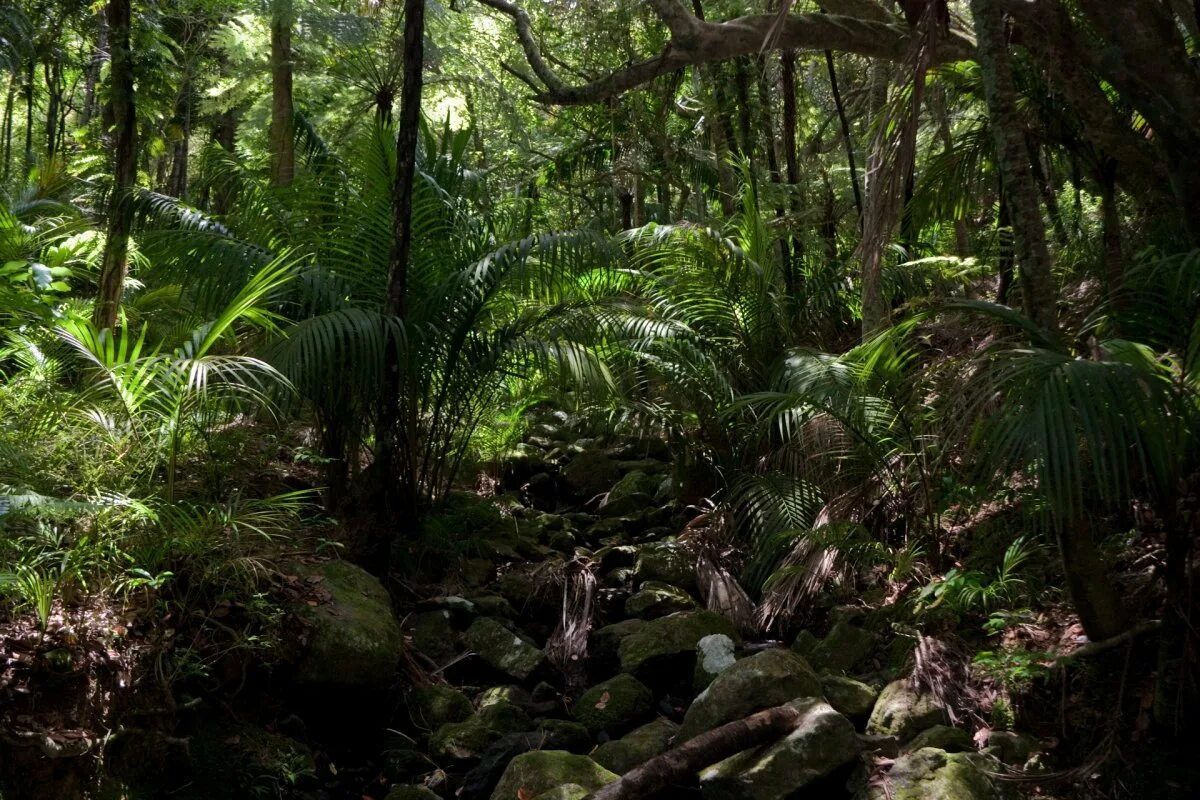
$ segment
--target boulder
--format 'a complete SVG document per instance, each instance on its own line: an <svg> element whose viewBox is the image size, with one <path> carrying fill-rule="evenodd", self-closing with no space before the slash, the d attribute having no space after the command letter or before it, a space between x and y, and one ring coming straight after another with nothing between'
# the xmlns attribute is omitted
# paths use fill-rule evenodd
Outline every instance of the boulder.
<svg viewBox="0 0 1200 800"><path fill-rule="evenodd" d="M405 627L411 638L413 646L421 653L440 664L448 662L457 655L459 635L451 623L453 616L449 610L441 609L411 614L405 621Z"/></svg>
<svg viewBox="0 0 1200 800"><path fill-rule="evenodd" d="M619 660L620 644L648 623L640 619L628 619L593 630L589 639L589 650L591 666L598 671L597 674L611 674L616 671Z"/></svg>
<svg viewBox="0 0 1200 800"><path fill-rule="evenodd" d="M835 624L826 637L813 648L807 658L816 670L825 670L837 674L850 673L871 654L875 646L875 636L869 631L845 621L840 621Z"/></svg>
<svg viewBox="0 0 1200 800"><path fill-rule="evenodd" d="M585 754L592 749L593 743L592 736L587 727L580 723L568 720L552 718L547 718L536 721L537 731L542 734L545 742L544 747L549 747Z"/></svg>
<svg viewBox="0 0 1200 800"><path fill-rule="evenodd" d="M697 655L693 678L693 689L699 692L707 688L717 676L736 662L735 654L736 644L729 636L722 634L714 634L701 639L697 645Z"/></svg>
<svg viewBox="0 0 1200 800"><path fill-rule="evenodd" d="M632 496L651 496L657 491L660 479L651 476L640 469L633 469L625 474L608 492L604 505L610 504Z"/></svg>
<svg viewBox="0 0 1200 800"><path fill-rule="evenodd" d="M809 630L801 630L797 635L791 646L791 650L807 660L811 657L821 642Z"/></svg>
<svg viewBox="0 0 1200 800"><path fill-rule="evenodd" d="M425 785L406 785L404 786L396 786L385 796L384 800L441 800L439 796Z"/></svg>
<svg viewBox="0 0 1200 800"><path fill-rule="evenodd" d="M678 730L678 725L665 718L659 718L636 729L619 739L606 742L598 746L590 755L597 763L620 776L666 751Z"/></svg>
<svg viewBox="0 0 1200 800"><path fill-rule="evenodd" d="M523 800L557 788L573 784L592 792L620 777L605 769L586 756L578 755L559 750L536 750L519 755L509 763L491 796L491 800Z"/></svg>
<svg viewBox="0 0 1200 800"><path fill-rule="evenodd" d="M463 761L477 759L493 744L508 734L524 731L532 727L532 723L521 709L509 703L497 703L481 710L462 722L445 724L436 730L430 737L429 750L435 758Z"/></svg>
<svg viewBox="0 0 1200 800"><path fill-rule="evenodd" d="M615 461L603 453L596 451L585 451L575 456L566 466L563 471L563 477L567 484L584 500L589 500L608 491L620 478L620 469Z"/></svg>
<svg viewBox="0 0 1200 800"><path fill-rule="evenodd" d="M307 627L306 644L296 665L294 679L298 686L374 691L386 689L391 685L403 645L401 628L393 613L389 595L379 580L360 568L344 561L329 561L314 565L304 565L297 571L311 584L328 592L328 600L315 606L299 605L297 615Z"/></svg>
<svg viewBox="0 0 1200 800"><path fill-rule="evenodd" d="M627 616L651 619L664 616L672 613L694 609L697 605L689 593L675 586L657 581L645 581L635 594L628 598L625 604L625 612Z"/></svg>
<svg viewBox="0 0 1200 800"><path fill-rule="evenodd" d="M464 635L464 642L471 649L477 652L481 659L494 668L519 680L527 679L544 661L544 653L527 637L509 630L496 618L484 617L475 621Z"/></svg>
<svg viewBox="0 0 1200 800"><path fill-rule="evenodd" d="M1026 734L1021 734L1010 731L991 731L988 736L986 749L1000 760L1007 764L1023 764L1036 752L1041 749L1041 743L1037 738Z"/></svg>
<svg viewBox="0 0 1200 800"><path fill-rule="evenodd" d="M565 784L537 795L533 800L585 800L591 793L588 789L577 784Z"/></svg>
<svg viewBox="0 0 1200 800"><path fill-rule="evenodd" d="M889 684L884 688L876 702L866 729L868 734L894 735L902 744L909 741L921 731L939 724L945 724L949 721L946 711L931 695L919 693L911 687L907 679L900 679Z"/></svg>
<svg viewBox="0 0 1200 800"><path fill-rule="evenodd" d="M725 617L710 611L675 612L675 614L645 622L629 629L620 641L617 649L622 671L636 674L653 671L666 660L685 655L694 662L695 648L701 639L712 634L724 634L737 641L737 633L732 623ZM691 671L694 664L687 664L687 670Z"/></svg>
<svg viewBox="0 0 1200 800"><path fill-rule="evenodd" d="M689 549L680 543L667 541L650 543L640 547L635 569L635 580L639 582L657 581L685 588L689 591L696 589L696 558Z"/></svg>
<svg viewBox="0 0 1200 800"><path fill-rule="evenodd" d="M631 675L623 673L609 680L593 686L581 696L572 709L573 716L593 734L601 732L619 733L629 729L651 716L653 712L654 698L652 691Z"/></svg>
<svg viewBox="0 0 1200 800"><path fill-rule="evenodd" d="M913 751L929 747L945 751L950 753L975 751L974 742L972 736L962 729L940 724L926 729L917 734L903 749Z"/></svg>
<svg viewBox="0 0 1200 800"><path fill-rule="evenodd" d="M746 717L755 711L784 704L797 698L820 697L822 693L819 679L802 657L784 649L771 649L741 660L725 669L693 702L686 713L679 732L679 741L683 742L725 723Z"/></svg>
<svg viewBox="0 0 1200 800"><path fill-rule="evenodd" d="M872 687L859 681L844 676L822 675L820 681L825 698L836 711L860 723L868 718L876 702L879 693Z"/></svg>
<svg viewBox="0 0 1200 800"><path fill-rule="evenodd" d="M700 778L704 800L783 800L856 759L861 751L853 724L823 701L816 698L805 698L791 703L804 714L796 729L776 743L737 754L703 771Z"/></svg>
<svg viewBox="0 0 1200 800"><path fill-rule="evenodd" d="M471 702L463 693L453 687L442 685L413 687L406 695L405 702L411 722L418 729L429 731L435 730L446 724L464 721L472 715L473 709Z"/></svg>
<svg viewBox="0 0 1200 800"><path fill-rule="evenodd" d="M984 770L995 770L995 763L977 754L949 753L933 748L925 748L902 755L880 781L874 782L858 795L858 800L1001 800L1005 795Z"/></svg>

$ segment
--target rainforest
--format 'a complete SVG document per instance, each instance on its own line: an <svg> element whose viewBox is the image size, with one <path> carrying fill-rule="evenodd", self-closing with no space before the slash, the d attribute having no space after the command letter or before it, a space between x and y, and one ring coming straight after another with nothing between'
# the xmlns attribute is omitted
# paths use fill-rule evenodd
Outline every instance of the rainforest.
<svg viewBox="0 0 1200 800"><path fill-rule="evenodd" d="M0 800L1194 800L1200 793L1200 62L1200 2L1149 0L0 0Z"/></svg>

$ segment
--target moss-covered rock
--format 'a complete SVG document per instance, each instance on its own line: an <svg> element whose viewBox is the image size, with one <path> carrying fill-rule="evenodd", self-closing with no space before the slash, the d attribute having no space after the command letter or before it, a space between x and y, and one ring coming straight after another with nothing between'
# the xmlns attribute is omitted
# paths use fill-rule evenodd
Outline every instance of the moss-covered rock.
<svg viewBox="0 0 1200 800"><path fill-rule="evenodd" d="M952 753L974 751L974 741L970 734L959 728L939 724L922 731L911 740L904 749L913 751L929 747Z"/></svg>
<svg viewBox="0 0 1200 800"><path fill-rule="evenodd" d="M678 725L665 718L659 718L632 731L621 738L603 743L592 752L591 757L600 765L619 775L624 774L666 751L678 730Z"/></svg>
<svg viewBox="0 0 1200 800"><path fill-rule="evenodd" d="M593 630L589 638L589 650L591 661L600 674L610 674L618 668L620 644L627 638L631 636L647 624L643 619L628 619Z"/></svg>
<svg viewBox="0 0 1200 800"><path fill-rule="evenodd" d="M586 753L592 748L593 742L592 736L587 727L580 723L563 719L547 718L536 721L536 730L544 735L546 744L544 746L576 753Z"/></svg>
<svg viewBox="0 0 1200 800"><path fill-rule="evenodd" d="M191 738L190 747L195 788L199 797L255 798L262 786L276 787L282 795L300 788L304 783L315 779L315 764L312 754L306 746L286 736L249 724L206 723L202 725Z"/></svg>
<svg viewBox="0 0 1200 800"><path fill-rule="evenodd" d="M866 729L868 733L894 736L902 743L909 741L921 731L936 725L948 723L947 711L930 695L917 692L905 678L888 684L881 693L876 702Z"/></svg>
<svg viewBox="0 0 1200 800"><path fill-rule="evenodd" d="M640 547L635 568L635 580L639 582L656 581L682 587L689 591L696 589L696 558L689 549L679 542L652 542Z"/></svg>
<svg viewBox="0 0 1200 800"><path fill-rule="evenodd" d="M986 768L994 770L995 764L976 754L950 753L933 748L925 748L900 756L881 781L870 784L859 796L857 800L1002 800L1006 793L988 776Z"/></svg>
<svg viewBox="0 0 1200 800"><path fill-rule="evenodd" d="M705 800L783 800L859 757L860 746L852 723L818 698L806 698L792 703L803 715L799 724L790 734L774 744L741 752L701 772L701 786Z"/></svg>
<svg viewBox="0 0 1200 800"><path fill-rule="evenodd" d="M850 673L870 656L875 646L875 636L869 631L845 621L840 621L833 626L828 635L813 648L807 658L816 670L825 670L837 674Z"/></svg>
<svg viewBox="0 0 1200 800"><path fill-rule="evenodd" d="M464 635L464 641L469 648L477 652L480 658L494 668L519 680L529 677L544 661L544 654L529 638L509 630L496 618L485 617L475 621Z"/></svg>
<svg viewBox="0 0 1200 800"><path fill-rule="evenodd" d="M831 675L822 675L820 681L825 698L836 711L860 723L868 718L874 706L879 694L875 689L866 684L848 677Z"/></svg>
<svg viewBox="0 0 1200 800"><path fill-rule="evenodd" d="M567 784L547 791L537 795L533 800L585 800L591 793L588 789L577 784Z"/></svg>
<svg viewBox="0 0 1200 800"><path fill-rule="evenodd" d="M523 800L564 786L577 785L590 792L616 780L618 776L605 769L586 756L572 754L565 751L543 750L525 753L516 757L509 763L491 796L491 800Z"/></svg>
<svg viewBox="0 0 1200 800"><path fill-rule="evenodd" d="M479 758L489 746L509 734L531 729L533 725L527 714L520 708L510 703L498 702L486 707L462 722L445 724L436 730L430 737L429 748L432 755L436 758L463 761Z"/></svg>
<svg viewBox="0 0 1200 800"><path fill-rule="evenodd" d="M736 644L729 636L722 634L714 634L701 639L697 645L697 655L693 678L693 689L699 692L707 688L716 677L736 662L735 652Z"/></svg>
<svg viewBox="0 0 1200 800"><path fill-rule="evenodd" d="M573 716L593 734L601 732L619 733L631 728L652 715L654 698L651 690L631 675L624 673L592 687L581 696L572 709Z"/></svg>
<svg viewBox="0 0 1200 800"><path fill-rule="evenodd" d="M442 800L439 796L425 785L406 785L393 787L385 797L384 800Z"/></svg>
<svg viewBox="0 0 1200 800"><path fill-rule="evenodd" d="M637 674L653 671L664 659L686 656L694 662L695 649L700 640L712 634L724 634L737 641L737 634L732 623L722 615L707 611L678 612L634 627L619 641L618 652L621 671ZM694 668L693 662L686 665L689 672Z"/></svg>
<svg viewBox="0 0 1200 800"><path fill-rule="evenodd" d="M822 693L819 679L804 659L786 649L771 649L741 660L721 672L688 708L679 732L679 738L682 743L721 724L743 718L756 711L786 703L797 698L820 697Z"/></svg>
<svg viewBox="0 0 1200 800"><path fill-rule="evenodd" d="M648 619L656 618L680 611L690 610L696 607L696 603L688 592L673 585L656 581L645 581L635 594L628 598L625 604L625 612L627 616Z"/></svg>
<svg viewBox="0 0 1200 800"><path fill-rule="evenodd" d="M607 502L613 502L629 496L640 495L652 496L657 490L662 478L649 475L642 469L636 468L629 471L613 485L607 496ZM638 467L644 466L638 463Z"/></svg>
<svg viewBox="0 0 1200 800"><path fill-rule="evenodd" d="M566 466L563 471L563 477L567 484L583 499L588 500L609 490L620 478L620 470L615 460L598 451L585 451L575 456Z"/></svg>
<svg viewBox="0 0 1200 800"><path fill-rule="evenodd" d="M462 722L472 715L473 709L471 702L463 693L453 687L441 685L414 687L405 695L405 702L411 723L418 729L429 731L435 730L448 723Z"/></svg>
<svg viewBox="0 0 1200 800"><path fill-rule="evenodd" d="M297 615L306 626L305 645L296 664L294 679L298 685L335 689L383 690L391 684L403 644L400 626L393 613L389 595L377 578L345 561L329 561L314 565L302 565L296 571L307 580L328 593L328 601L312 606L305 604L297 607Z"/></svg>

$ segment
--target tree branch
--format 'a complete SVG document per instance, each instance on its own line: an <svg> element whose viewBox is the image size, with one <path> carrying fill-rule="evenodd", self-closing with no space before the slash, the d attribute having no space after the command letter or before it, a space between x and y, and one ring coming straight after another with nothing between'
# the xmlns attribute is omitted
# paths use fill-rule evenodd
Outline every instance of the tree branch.
<svg viewBox="0 0 1200 800"><path fill-rule="evenodd" d="M683 67L720 61L761 52L765 41L774 50L832 50L895 61L906 59L911 47L911 33L904 24L837 14L788 14L780 25L777 14L750 15L715 23L703 21L686 10L677 0L645 0L670 31L673 37L663 51L592 81L569 86L550 67L533 35L531 22L525 11L508 0L477 0L512 19L524 53L541 87L535 87L534 98L540 102L557 105L580 105L605 101ZM961 31L953 31L937 48L940 63L973 58L973 41ZM843 2L830 2L851 12L878 15L869 9L879 7L866 1Z"/></svg>

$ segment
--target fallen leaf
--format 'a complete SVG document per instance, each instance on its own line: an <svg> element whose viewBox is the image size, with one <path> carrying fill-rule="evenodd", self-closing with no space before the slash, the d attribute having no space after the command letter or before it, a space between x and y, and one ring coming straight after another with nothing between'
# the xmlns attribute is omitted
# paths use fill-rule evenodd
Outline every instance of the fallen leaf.
<svg viewBox="0 0 1200 800"><path fill-rule="evenodd" d="M605 691L602 695L599 701L594 706L596 709L603 710L607 705L611 698L609 692Z"/></svg>

